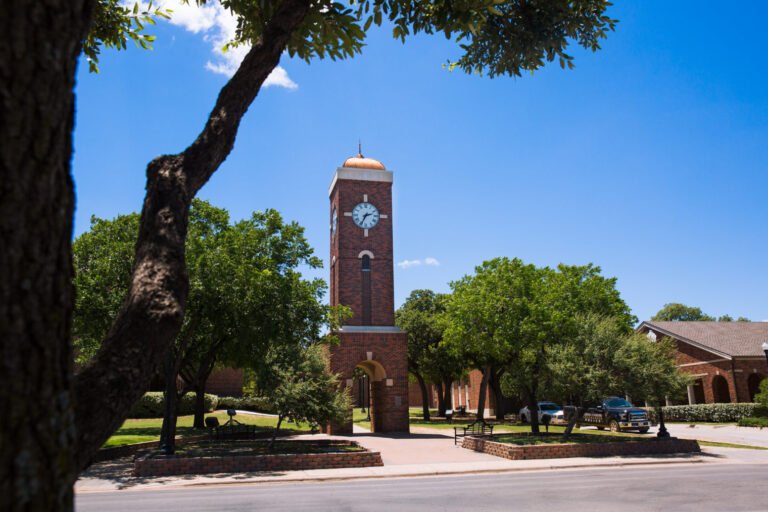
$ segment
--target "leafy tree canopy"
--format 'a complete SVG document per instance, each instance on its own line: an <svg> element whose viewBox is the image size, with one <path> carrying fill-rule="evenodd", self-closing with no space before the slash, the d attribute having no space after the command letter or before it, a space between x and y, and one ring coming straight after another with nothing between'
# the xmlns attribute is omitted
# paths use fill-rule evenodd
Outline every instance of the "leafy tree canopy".
<svg viewBox="0 0 768 512"><path fill-rule="evenodd" d="M650 319L654 321L714 321L715 318L702 312L701 308L688 306L680 303L667 303Z"/></svg>
<svg viewBox="0 0 768 512"><path fill-rule="evenodd" d="M389 25L393 36L405 43L406 38L420 33L441 34L457 43L460 55L457 59L448 61L448 69L458 68L468 73L519 76L525 71L534 71L555 60L563 67L573 68L573 56L567 52L572 41L589 50L597 51L608 32L614 31L617 21L604 14L612 4L607 0L470 0L459 2L440 0L426 3L401 0L355 0L345 3L328 0L317 0L310 3L309 11L300 25L291 35L287 44L288 54L309 62L315 58L345 59L360 53L365 45L366 33L372 25ZM151 2L143 9L137 1L131 9L118 0L98 0L94 22L83 46L92 70L96 72L100 47L124 49L129 39L147 50L155 37L144 33L145 24L154 24L156 18L168 18L173 12L153 7ZM221 5L236 15L237 23L235 38L227 46L249 45L259 41L281 5L281 1L247 0L220 0ZM212 0L195 0L196 4L203 5Z"/></svg>

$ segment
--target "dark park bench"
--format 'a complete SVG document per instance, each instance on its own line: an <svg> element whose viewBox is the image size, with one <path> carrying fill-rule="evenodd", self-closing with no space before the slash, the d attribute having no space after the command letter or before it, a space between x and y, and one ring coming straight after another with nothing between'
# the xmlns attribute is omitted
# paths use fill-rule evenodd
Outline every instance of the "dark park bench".
<svg viewBox="0 0 768 512"><path fill-rule="evenodd" d="M230 409L226 411L230 418L225 424L220 425L216 417L210 417L206 418L205 422L208 429L210 438L219 440L228 439L250 439L256 437L257 429L256 425L249 425L243 424L233 418L237 411Z"/></svg>
<svg viewBox="0 0 768 512"><path fill-rule="evenodd" d="M468 436L473 436L477 437L484 436L491 436L493 433L493 428L494 426L483 421L476 421L464 427L454 427L454 437L455 445L457 445L459 439Z"/></svg>

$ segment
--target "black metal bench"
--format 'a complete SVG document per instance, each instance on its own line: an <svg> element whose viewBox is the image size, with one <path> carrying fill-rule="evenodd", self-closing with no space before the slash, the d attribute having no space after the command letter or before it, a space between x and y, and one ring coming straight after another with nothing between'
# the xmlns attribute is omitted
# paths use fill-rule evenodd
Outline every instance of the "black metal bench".
<svg viewBox="0 0 768 512"><path fill-rule="evenodd" d="M209 430L209 437L216 440L227 439L250 439L256 437L257 429L255 425L249 425L243 424L233 418L237 412L233 409L228 409L229 420L220 426L217 417L209 417L204 420Z"/></svg>
<svg viewBox="0 0 768 512"><path fill-rule="evenodd" d="M476 421L464 427L454 427L454 437L455 445L458 445L458 439L468 436L474 436L478 437L485 436L489 436L493 435L493 425L489 424L484 421Z"/></svg>

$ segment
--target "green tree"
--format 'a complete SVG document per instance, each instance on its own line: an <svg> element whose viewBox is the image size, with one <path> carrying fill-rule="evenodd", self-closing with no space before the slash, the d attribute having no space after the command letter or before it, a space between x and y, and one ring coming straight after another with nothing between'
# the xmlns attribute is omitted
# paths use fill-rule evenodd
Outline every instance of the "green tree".
<svg viewBox="0 0 768 512"><path fill-rule="evenodd" d="M427 382L435 384L439 391L439 415L445 415L446 401L449 395L452 383L465 369L460 359L442 344L446 324L444 316L447 296L443 294L438 294L430 290L414 290L396 312L396 324L408 333L408 358L409 372L413 374L419 384L422 397L423 419L430 420L429 397L427 390Z"/></svg>
<svg viewBox="0 0 768 512"><path fill-rule="evenodd" d="M172 11L168 9L164 10L157 7L153 8L151 0L146 9L141 10L139 2L134 3L133 7L126 6L121 0L97 0L94 4L94 11L92 24L82 44L82 51L88 61L91 72L99 73L98 62L102 47L124 50L130 40L138 47L149 50L156 37L145 33L145 24L154 25L156 18L169 19Z"/></svg>
<svg viewBox="0 0 768 512"><path fill-rule="evenodd" d="M703 313L701 309L697 307L693 307L678 303L667 303L650 319L653 321L714 321L715 318Z"/></svg>
<svg viewBox="0 0 768 512"><path fill-rule="evenodd" d="M612 317L626 334L631 332L635 318L615 287L617 279L602 277L600 268L591 264L582 266L559 264L557 269L543 268L538 270L538 278L533 282L532 291L527 307L527 314L521 318L520 334L517 357L510 359L509 373L517 382L517 386L522 392L531 411L531 431L538 434L538 421L537 406L543 386L555 378L548 363L552 350L578 335L581 319L588 314Z"/></svg>
<svg viewBox="0 0 768 512"><path fill-rule="evenodd" d="M273 445L284 419L316 425L347 421L351 410L351 400L348 389L339 389L339 376L328 371L329 363L323 345L313 344L306 347L292 347L286 352L286 347L280 347L272 351L265 366L271 377L262 381L263 394L279 417L270 445ZM255 365L262 366L262 361L254 361Z"/></svg>
<svg viewBox="0 0 768 512"><path fill-rule="evenodd" d="M445 342L448 349L459 356L470 367L480 369L484 375L481 382L477 416L481 421L484 417L486 390L491 379L499 379L503 373L521 353L523 338L523 324L528 315L536 280L540 279L540 271L533 265L525 264L519 259L498 258L485 262L476 268L474 273L450 284L453 291L447 304ZM496 395L497 415L503 416L500 397Z"/></svg>
<svg viewBox="0 0 768 512"><path fill-rule="evenodd" d="M759 385L759 392L756 394L754 399L756 403L759 403L763 408L768 408L768 379L763 379Z"/></svg>
<svg viewBox="0 0 768 512"><path fill-rule="evenodd" d="M217 361L244 365L263 356L273 345L319 338L319 330L329 322L330 309L319 302L326 289L322 279L304 280L296 269L302 264L314 269L322 266L304 237L302 227L295 223L285 223L277 211L256 212L250 218L231 225L228 212L200 200L194 200L190 213L190 229L186 248L190 287L184 323L166 358L166 413L162 441L168 452L173 450L177 401L189 390L196 392L195 427L203 428L205 383ZM117 313L128 286L134 246L139 225L138 215L132 214L109 221L93 218L92 230L80 236L75 242L77 297L75 317L76 345L83 361L92 356ZM177 392L176 377L180 373L185 384Z"/></svg>
<svg viewBox="0 0 768 512"><path fill-rule="evenodd" d="M652 342L644 335L626 331L626 319L589 314L578 319L578 333L552 349L547 362L552 378L549 384L554 395L565 402L577 406L576 413L571 418L564 434L567 439L583 411L585 403L596 402L609 395L631 395L635 399L642 399L655 406L660 406L666 397L676 395L687 383L687 379L676 367L674 357L674 346L667 340Z"/></svg>
<svg viewBox="0 0 768 512"><path fill-rule="evenodd" d="M14 448L0 455L0 508L72 509L75 477L122 421L151 378L162 355L175 340L182 326L188 290L184 251L191 200L231 152L241 120L283 53L305 59L351 57L362 50L366 29L386 21L393 26L393 36L404 40L411 35L440 33L460 43L460 57L451 65L468 72L516 76L556 60L565 68L573 64L567 48L573 42L595 52L616 22L606 15L609 0L481 0L429 3L365 0L350 7L325 1L291 0L269 1L221 0L238 18L236 43L252 45L238 70L222 89L198 137L181 153L160 156L148 164L146 189L129 291L117 316L90 364L73 378L71 364L71 331L73 304L71 240L74 196L71 168L76 63L98 15L98 0L20 0L0 4L0 18L14 29L3 31L0 55L0 121L0 176L4 184L0 225L4 249L0 263L0 355L7 368L2 374L4 422L0 423L0 438L14 438ZM46 412L47 420L31 433L25 427L40 409ZM19 473L15 465L22 454L26 471ZM114 35L95 35L103 41Z"/></svg>

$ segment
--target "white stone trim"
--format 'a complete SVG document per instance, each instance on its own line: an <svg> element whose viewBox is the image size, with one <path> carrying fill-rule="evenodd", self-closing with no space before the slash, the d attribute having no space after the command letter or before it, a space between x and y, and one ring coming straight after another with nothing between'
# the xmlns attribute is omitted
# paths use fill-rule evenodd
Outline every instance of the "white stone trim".
<svg viewBox="0 0 768 512"><path fill-rule="evenodd" d="M366 255L369 256L370 259L374 259L374 254L369 250L363 250L358 254L358 258L361 258Z"/></svg>
<svg viewBox="0 0 768 512"><path fill-rule="evenodd" d="M396 326L360 326L344 325L337 332L343 333L348 332L354 333L357 332L366 332L389 333L401 333L405 331Z"/></svg>
<svg viewBox="0 0 768 512"><path fill-rule="evenodd" d="M341 180L343 179L350 180L393 183L393 172L385 170L349 168L339 167L335 173L329 188L329 196L330 196L336 184L337 180Z"/></svg>
<svg viewBox="0 0 768 512"><path fill-rule="evenodd" d="M380 218L383 219L388 219L388 215L386 214L380 214Z"/></svg>
<svg viewBox="0 0 768 512"><path fill-rule="evenodd" d="M694 366L704 364L711 364L721 362L727 362L730 360L728 359L718 359L714 360L711 360L692 363L689 363L678 365L679 368L686 367Z"/></svg>

